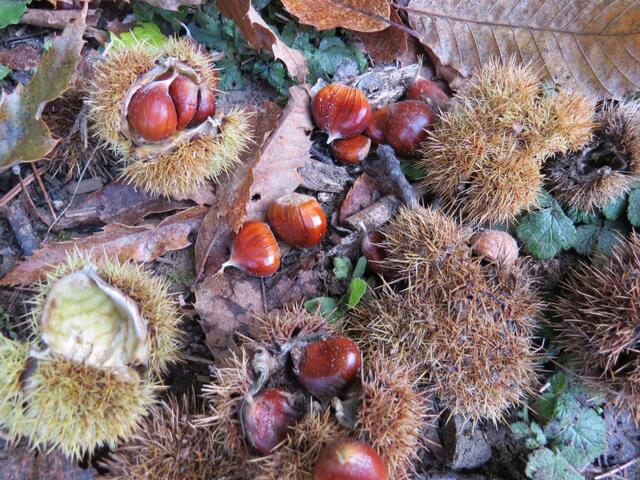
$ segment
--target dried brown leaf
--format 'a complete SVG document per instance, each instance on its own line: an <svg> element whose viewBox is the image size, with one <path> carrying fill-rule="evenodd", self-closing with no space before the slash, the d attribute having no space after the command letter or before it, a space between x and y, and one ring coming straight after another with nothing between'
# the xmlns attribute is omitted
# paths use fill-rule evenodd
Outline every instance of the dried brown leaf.
<svg viewBox="0 0 640 480"><path fill-rule="evenodd" d="M43 279L52 266L66 260L67 256L75 251L97 253L96 257L98 261L103 254L109 258L117 258L123 262L131 260L138 262L149 262L170 251L183 249L190 245L189 234L198 229L206 211L206 207L194 207L171 216L156 225L148 225L132 227L114 223L106 226L102 232L75 240L48 244L17 265L4 277L0 281L0 286L6 286L22 284L30 284Z"/></svg>
<svg viewBox="0 0 640 480"><path fill-rule="evenodd" d="M301 23L310 24L320 30L325 30L340 27L362 32L373 32L385 29L389 24L383 20L390 18L390 0L283 0L284 7L292 14L299 18Z"/></svg>
<svg viewBox="0 0 640 480"><path fill-rule="evenodd" d="M290 76L297 79L300 83L304 83L308 70L307 61L303 54L299 51L288 47L285 43L281 41L251 4L250 0L217 0L216 3L221 13L227 17L235 21L242 34L251 46L257 49L263 49L272 53L276 59L281 60L286 66Z"/></svg>
<svg viewBox="0 0 640 480"><path fill-rule="evenodd" d="M20 19L21 24L58 29L63 29L70 25L78 17L78 10L54 10L33 8L29 8ZM96 9L88 9L85 22L88 27L96 27L101 15L101 11Z"/></svg>
<svg viewBox="0 0 640 480"><path fill-rule="evenodd" d="M380 197L379 190L380 187L377 179L365 173L356 180L351 188L348 192L340 208L339 220L341 224L344 224L345 219L371 205Z"/></svg>
<svg viewBox="0 0 640 480"><path fill-rule="evenodd" d="M0 171L17 163L37 161L45 156L56 145L56 141L51 137L49 129L39 117L46 103L58 97L68 88L75 68L81 57L80 53L83 43L82 37L86 27L85 23L86 5L85 9L75 22L70 24L61 35L54 39L50 48L45 54L37 72L26 87L18 86L9 96L4 93L0 99Z"/></svg>
<svg viewBox="0 0 640 480"><path fill-rule="evenodd" d="M563 86L599 97L620 97L626 92L640 90L640 2L579 1L561 2L550 2L546 0L507 0L489 5L485 2L460 2L456 0L411 0L407 9L409 22L412 28L421 34L421 41L429 50L435 61L438 75L450 81L456 80L455 75L469 78L474 69L498 57L505 63L511 56L524 63L531 62L541 70L541 76Z"/></svg>
<svg viewBox="0 0 640 480"><path fill-rule="evenodd" d="M29 70L37 67L40 61L42 54L40 50L32 46L25 44L20 44L13 47L0 50L0 63L13 70Z"/></svg>
<svg viewBox="0 0 640 480"><path fill-rule="evenodd" d="M356 36L361 40L367 53L375 60L381 62L389 62L397 59L404 55L408 48L408 41L407 34L400 29L389 25L388 27L378 32L356 32ZM392 9L390 19L396 23L403 23L396 9Z"/></svg>
<svg viewBox="0 0 640 480"><path fill-rule="evenodd" d="M297 170L302 167L310 157L310 133L313 127L309 111L309 96L302 87L292 87L288 104L282 112L271 102L265 102L257 112L255 133L256 145L235 170L230 180L221 186L217 194L218 202L211 207L198 234L195 249L197 279L207 272L216 272L227 258L227 251L233 232L237 231L245 221L250 219L263 220L269 203L280 196L294 191L303 181Z"/></svg>

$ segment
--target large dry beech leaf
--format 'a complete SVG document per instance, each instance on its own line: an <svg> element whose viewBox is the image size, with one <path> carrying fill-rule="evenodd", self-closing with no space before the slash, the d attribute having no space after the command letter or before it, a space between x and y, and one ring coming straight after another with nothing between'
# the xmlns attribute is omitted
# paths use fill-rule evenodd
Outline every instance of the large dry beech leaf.
<svg viewBox="0 0 640 480"><path fill-rule="evenodd" d="M67 257L75 251L83 253L94 253L98 262L102 258L117 258L123 262L131 260L138 262L150 262L170 251L183 249L190 245L189 235L198 229L206 212L206 207L194 207L168 217L156 225L146 225L133 227L115 223L107 225L104 230L96 234L75 240L48 244L17 265L4 277L0 281L0 286L30 284L45 278L48 271L55 265L65 261Z"/></svg>
<svg viewBox="0 0 640 480"><path fill-rule="evenodd" d="M41 159L54 148L57 142L51 136L50 130L40 118L43 109L46 103L60 96L69 86L75 68L81 58L80 52L84 42L82 38L86 28L85 21L88 2L76 20L65 29L62 34L54 39L49 50L45 53L37 72L26 87L19 86L8 96L4 91L0 100L0 171L20 162L32 162Z"/></svg>
<svg viewBox="0 0 640 480"><path fill-rule="evenodd" d="M586 0L567 0L562 2L543 0L470 1L446 0L411 0L407 8L410 26L421 34L421 41L436 58L440 76L452 80L449 69L466 78L479 66L495 58L506 60L513 56L523 62L531 62L541 70L542 76L558 84L600 97L618 97L629 91L640 90L640 1Z"/></svg>
<svg viewBox="0 0 640 480"><path fill-rule="evenodd" d="M388 20L390 16L390 0L283 0L284 7L299 19L301 23L312 25L320 30L330 29L340 27L362 32L371 32L383 30L388 26Z"/></svg>
<svg viewBox="0 0 640 480"><path fill-rule="evenodd" d="M290 76L297 79L300 83L304 83L308 70L307 62L302 52L288 47L285 43L281 41L251 4L251 0L217 0L216 4L223 15L235 21L242 34L251 46L257 49L263 49L272 53L276 59L281 60L286 66Z"/></svg>
<svg viewBox="0 0 640 480"><path fill-rule="evenodd" d="M408 48L408 41L407 34L399 28L391 26L377 32L357 32L356 35L363 43L365 49L370 56L375 60L381 62L390 62L400 58L404 55ZM402 21L396 9L392 9L390 18L394 23L402 24Z"/></svg>
<svg viewBox="0 0 640 480"><path fill-rule="evenodd" d="M310 100L306 91L301 87L291 87L289 102L282 112L274 103L266 102L259 107L255 116L254 148L247 154L230 179L221 185L216 195L217 201L209 210L196 239L195 253L197 280L208 274L214 274L227 259L229 246L234 232L238 230L246 220L264 220L268 205L278 197L294 191L303 181L298 171L310 158L310 134L313 128L309 107Z"/></svg>

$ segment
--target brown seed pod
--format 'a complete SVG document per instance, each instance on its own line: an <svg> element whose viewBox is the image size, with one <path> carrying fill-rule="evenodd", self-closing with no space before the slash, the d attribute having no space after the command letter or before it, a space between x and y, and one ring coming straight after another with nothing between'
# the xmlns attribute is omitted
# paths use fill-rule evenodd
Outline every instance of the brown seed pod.
<svg viewBox="0 0 640 480"><path fill-rule="evenodd" d="M500 264L509 265L513 264L518 259L518 246L516 240L507 232L492 230L485 230L475 234L471 239L473 252L486 260Z"/></svg>

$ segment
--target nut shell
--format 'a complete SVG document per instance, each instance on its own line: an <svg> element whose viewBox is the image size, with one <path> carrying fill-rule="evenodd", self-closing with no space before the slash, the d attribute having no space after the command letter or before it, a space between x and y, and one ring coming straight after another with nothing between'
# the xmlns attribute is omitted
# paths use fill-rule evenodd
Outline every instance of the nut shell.
<svg viewBox="0 0 640 480"><path fill-rule="evenodd" d="M292 357L294 365L294 373L299 382L311 393L318 398L324 401L337 396L349 387L355 381L358 376L361 365L361 353L356 344L346 336L334 336L323 340L312 342L303 347L295 347L292 351Z"/></svg>
<svg viewBox="0 0 640 480"><path fill-rule="evenodd" d="M518 246L516 241L509 233L495 230L485 230L474 235L471 240L473 251L480 256L491 262L507 265L513 264L518 259Z"/></svg>
<svg viewBox="0 0 640 480"><path fill-rule="evenodd" d="M341 439L326 445L321 451L314 467L313 480L388 480L388 469L381 457L373 448L361 441L349 439Z"/></svg>
<svg viewBox="0 0 640 480"><path fill-rule="evenodd" d="M294 192L283 196L274 201L268 208L268 219L277 236L287 243L300 248L309 248L318 244L327 230L327 223L325 213L315 198Z"/></svg>
<svg viewBox="0 0 640 480"><path fill-rule="evenodd" d="M359 164L366 158L370 150L371 144L371 139L363 135L357 135L357 136L349 138L335 140L331 143L331 147L337 159L343 162L351 164Z"/></svg>
<svg viewBox="0 0 640 480"><path fill-rule="evenodd" d="M179 75L174 79L169 88L169 93L174 103L177 114L177 129L182 130L191 122L195 115L198 105L198 86L190 79L183 75Z"/></svg>
<svg viewBox="0 0 640 480"><path fill-rule="evenodd" d="M363 133L363 134L371 139L374 144L380 144L385 142L385 129L389 114L389 107L384 107L373 112L371 121Z"/></svg>
<svg viewBox="0 0 640 480"><path fill-rule="evenodd" d="M159 83L150 84L142 88L133 95L129 104L127 114L127 118L132 129L147 141L159 141L167 139L176 131L177 125L177 113L173 101L168 92L168 88L164 82L157 82Z"/></svg>
<svg viewBox="0 0 640 480"><path fill-rule="evenodd" d="M198 125L205 121L205 120L216 113L216 104L214 91L206 87L201 87L198 96L198 104L196 112L192 122L193 125Z"/></svg>
<svg viewBox="0 0 640 480"><path fill-rule="evenodd" d="M248 221L241 228L234 239L232 247L231 259L222 266L222 271L227 266L233 266L253 275L260 277L266 277L271 275L278 270L280 263L280 251L275 238L268 225L264 223L256 221Z"/></svg>
<svg viewBox="0 0 640 480"><path fill-rule="evenodd" d="M248 440L255 449L265 455L269 453L286 438L288 431L301 417L301 412L295 409L293 396L277 388L270 388L263 391L245 403L243 410L243 427Z"/></svg>
<svg viewBox="0 0 640 480"><path fill-rule="evenodd" d="M396 152L401 155L410 155L414 153L419 146L428 136L428 129L434 124L436 117L432 109L426 104L420 101L411 100L407 100L391 105L390 111L385 130L385 136L387 143L393 147Z"/></svg>
<svg viewBox="0 0 640 480"><path fill-rule="evenodd" d="M440 88L436 82L419 77L417 77L408 88L406 94L406 98L409 100L415 100L422 101L430 105L440 106L446 104L451 98Z"/></svg>
<svg viewBox="0 0 640 480"><path fill-rule="evenodd" d="M312 100L312 112L314 120L317 126L329 135L327 142L330 143L336 139L352 137L361 133L368 125L372 116L370 104L364 95L359 89L338 83L332 83L321 89Z"/></svg>

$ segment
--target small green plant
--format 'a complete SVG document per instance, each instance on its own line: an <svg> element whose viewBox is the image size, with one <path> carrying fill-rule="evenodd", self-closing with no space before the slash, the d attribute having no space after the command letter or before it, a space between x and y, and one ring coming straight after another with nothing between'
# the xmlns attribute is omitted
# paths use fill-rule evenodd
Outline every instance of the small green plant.
<svg viewBox="0 0 640 480"><path fill-rule="evenodd" d="M593 394L584 387L562 373L557 373L551 379L549 387L531 407L536 415L536 419L531 419L526 406L518 415L520 419L510 425L514 438L523 441L526 448L531 450L525 472L528 477L534 480L580 480L585 478L579 471L605 452L607 447L605 422L601 416L597 400L593 400Z"/></svg>
<svg viewBox="0 0 640 480"><path fill-rule="evenodd" d="M319 312L328 319L335 320L339 318L348 310L356 307L368 291L369 285L372 280L364 278L367 262L366 257L360 257L354 268L351 260L347 257L333 257L333 273L335 278L339 280L349 280L348 286L345 293L339 297L324 296L312 299L304 303L305 309L311 313Z"/></svg>

